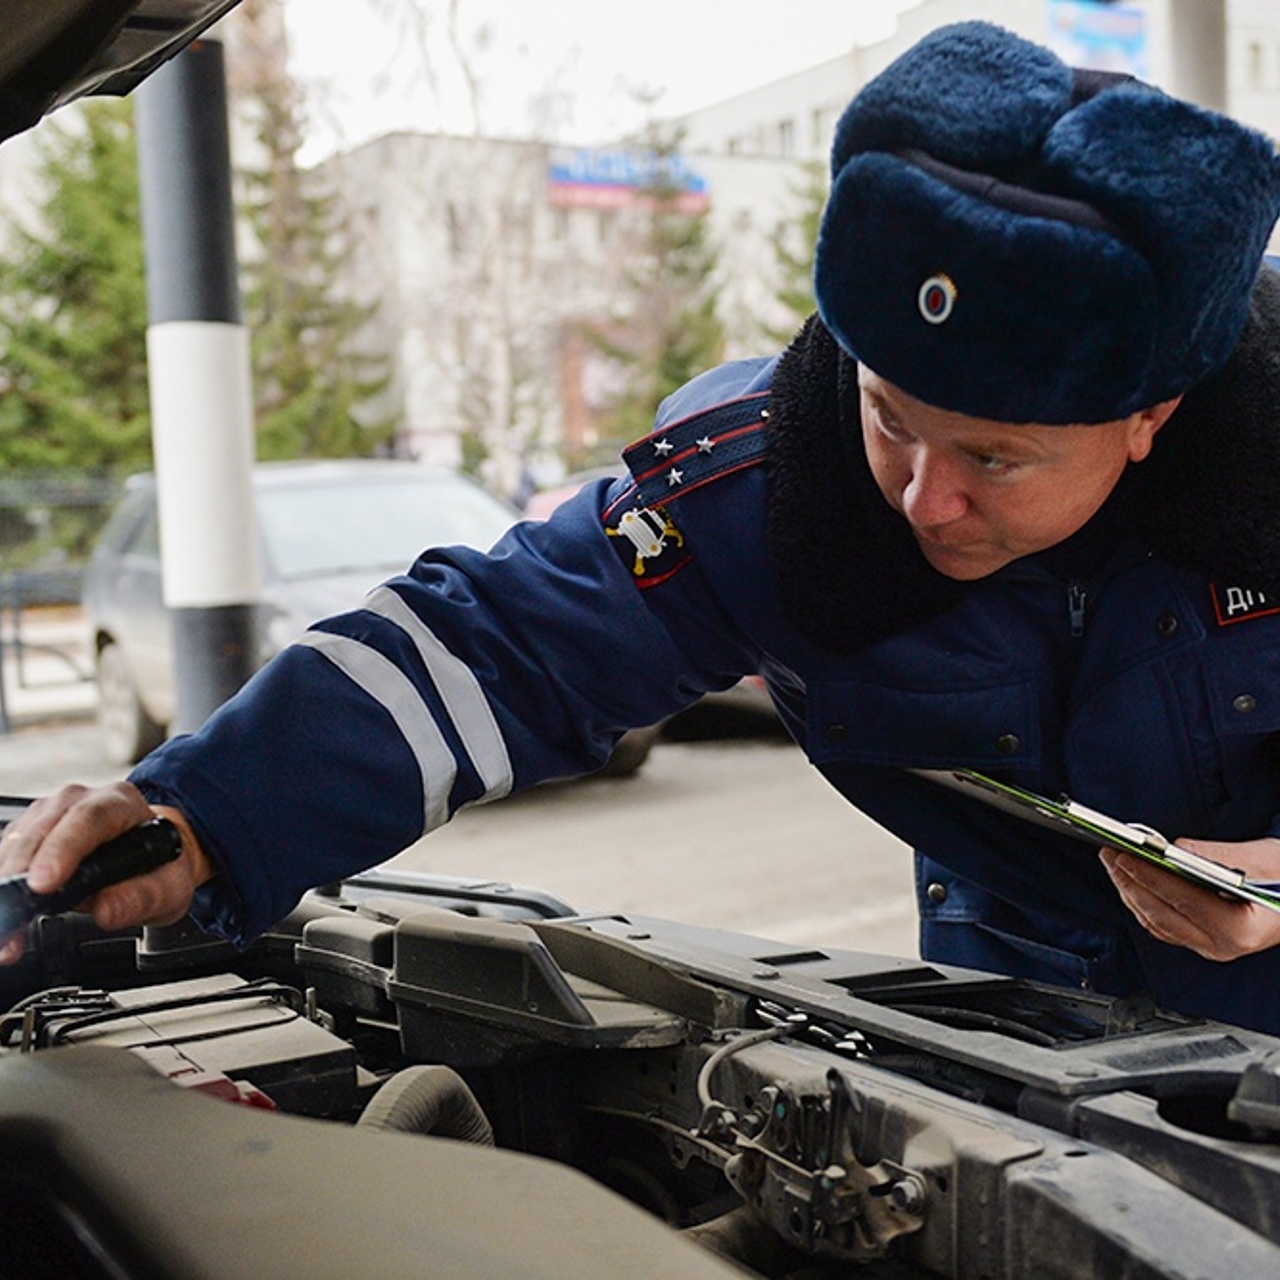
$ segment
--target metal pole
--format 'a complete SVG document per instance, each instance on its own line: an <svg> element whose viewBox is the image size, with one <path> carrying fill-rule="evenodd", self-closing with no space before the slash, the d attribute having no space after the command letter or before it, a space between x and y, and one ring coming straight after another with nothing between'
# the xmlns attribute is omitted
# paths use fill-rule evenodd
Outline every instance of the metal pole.
<svg viewBox="0 0 1280 1280"><path fill-rule="evenodd" d="M255 667L254 606L260 583L257 535L252 493L253 429L248 335L242 321L236 262L226 90L221 43L203 38L156 71L136 92L135 99L149 316L148 358L165 600L170 611L175 651L175 733L193 730L244 683Z"/></svg>

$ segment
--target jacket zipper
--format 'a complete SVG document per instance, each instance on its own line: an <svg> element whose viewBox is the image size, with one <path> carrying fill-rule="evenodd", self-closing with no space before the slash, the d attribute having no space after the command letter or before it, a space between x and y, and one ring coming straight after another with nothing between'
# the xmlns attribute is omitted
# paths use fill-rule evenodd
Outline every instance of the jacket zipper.
<svg viewBox="0 0 1280 1280"><path fill-rule="evenodd" d="M1084 636L1087 594L1085 588L1080 583L1070 583L1067 594L1070 623L1070 634L1073 639L1078 639Z"/></svg>

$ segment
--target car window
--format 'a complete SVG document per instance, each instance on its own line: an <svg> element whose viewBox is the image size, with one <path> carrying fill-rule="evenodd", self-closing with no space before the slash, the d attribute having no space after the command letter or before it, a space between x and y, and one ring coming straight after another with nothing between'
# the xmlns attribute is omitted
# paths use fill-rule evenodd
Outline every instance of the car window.
<svg viewBox="0 0 1280 1280"><path fill-rule="evenodd" d="M258 509L267 553L279 577L288 579L347 571L395 571L405 568L424 548L458 543L487 550L517 518L501 502L467 481L446 479L410 483L346 482L340 485L288 487L258 491Z"/></svg>
<svg viewBox="0 0 1280 1280"><path fill-rule="evenodd" d="M137 532L139 522L150 500L147 495L129 489L115 506L95 542L95 555L119 555L131 541Z"/></svg>
<svg viewBox="0 0 1280 1280"><path fill-rule="evenodd" d="M127 545L126 550L136 555L158 560L160 555L160 547L158 515L155 506L150 506L134 534Z"/></svg>
<svg viewBox="0 0 1280 1280"><path fill-rule="evenodd" d="M120 546L120 554L159 561L160 555L158 516L154 502L147 502L140 517L124 538Z"/></svg>

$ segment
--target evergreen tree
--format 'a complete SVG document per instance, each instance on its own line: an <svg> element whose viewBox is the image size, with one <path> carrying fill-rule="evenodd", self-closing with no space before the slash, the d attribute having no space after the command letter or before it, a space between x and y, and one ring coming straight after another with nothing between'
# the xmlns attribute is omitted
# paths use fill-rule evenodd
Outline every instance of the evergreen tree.
<svg viewBox="0 0 1280 1280"><path fill-rule="evenodd" d="M146 291L132 104L125 101L95 101L42 126L38 179L44 194L29 228L11 222L0 273L0 466L8 472L73 467L94 472L135 470L150 466L151 449L146 357ZM250 195L245 214L257 252L243 268L245 302L254 358L255 409L261 457L342 456L375 452L393 436L394 422L361 420L359 408L386 388L388 361L354 351L351 339L373 310L336 297L334 284L343 255L342 230L332 200L311 190L295 159L299 141L290 81L276 76L253 87L265 166L241 176Z"/></svg>
<svg viewBox="0 0 1280 1280"><path fill-rule="evenodd" d="M352 339L377 309L339 297L333 288L348 249L334 198L316 189L315 176L300 169L296 159L301 140L291 81L276 76L256 86L257 141L265 162L239 173L246 193L243 211L251 242L243 268L246 320L250 328L259 458L330 457L371 454L387 446L395 434L394 419L373 419L359 410L387 389L389 363L385 356L359 352Z"/></svg>
<svg viewBox="0 0 1280 1280"><path fill-rule="evenodd" d="M643 212L633 266L627 277L627 296L635 302L632 310L621 322L589 332L592 342L624 370L624 386L601 428L601 452L614 457L619 446L649 431L659 403L695 375L720 361L724 347L724 329L718 315L717 255L704 213L689 210L679 178L678 139L651 129L653 179L643 193Z"/></svg>
<svg viewBox="0 0 1280 1280"><path fill-rule="evenodd" d="M796 330L816 308L813 280L816 243L828 192L827 167L820 161L805 166L805 177L794 191L800 206L799 216L777 225L770 237L777 273L776 297L792 316L792 321L784 326L764 325L766 339L773 344L782 345L790 341Z"/></svg>
<svg viewBox="0 0 1280 1280"><path fill-rule="evenodd" d="M134 469L150 465L150 439L146 361L146 300L132 108L128 101L98 101L41 128L39 178L43 192L33 229L10 223L0 273L0 467L8 473L70 467L97 472Z"/></svg>

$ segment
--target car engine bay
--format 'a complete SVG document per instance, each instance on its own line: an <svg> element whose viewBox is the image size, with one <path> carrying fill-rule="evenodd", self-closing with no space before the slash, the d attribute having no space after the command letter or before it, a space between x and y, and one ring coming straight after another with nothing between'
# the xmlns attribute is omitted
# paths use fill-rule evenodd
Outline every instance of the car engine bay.
<svg viewBox="0 0 1280 1280"><path fill-rule="evenodd" d="M581 915L537 889L378 869L313 892L271 932L241 952L186 925L106 936L84 914L41 915L30 926L24 960L0 975L0 1273L29 1276L350 1275L352 1259L368 1274L618 1274L622 1255L647 1275L746 1274L802 1280L833 1276L1184 1276L1276 1274L1280 1247L1280 1041L1258 1033L1163 1013L1150 1005L853 951L812 950L632 915ZM440 1271L411 1260L467 1223L469 1244ZM269 1215L254 1177L270 1150ZM379 1225L389 1203L402 1200L394 1232Z"/></svg>

